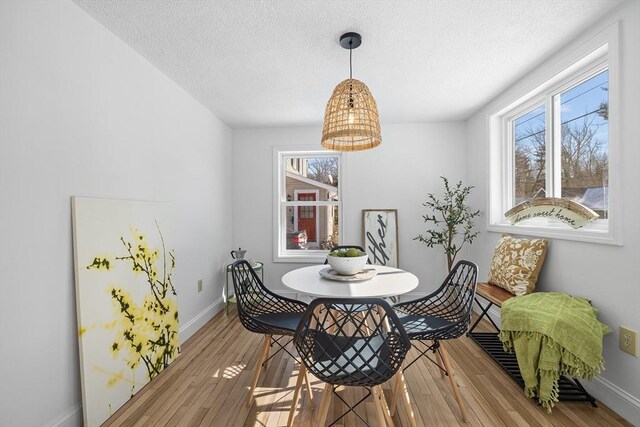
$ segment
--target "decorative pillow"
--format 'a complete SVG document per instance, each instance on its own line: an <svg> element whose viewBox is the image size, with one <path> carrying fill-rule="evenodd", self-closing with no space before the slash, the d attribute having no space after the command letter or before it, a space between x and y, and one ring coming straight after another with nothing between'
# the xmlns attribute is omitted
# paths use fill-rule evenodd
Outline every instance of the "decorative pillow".
<svg viewBox="0 0 640 427"><path fill-rule="evenodd" d="M494 252L489 274L489 283L503 288L517 296L531 293L534 289L545 258L548 240L544 239L535 239L531 240L515 238L508 235L503 235Z"/></svg>

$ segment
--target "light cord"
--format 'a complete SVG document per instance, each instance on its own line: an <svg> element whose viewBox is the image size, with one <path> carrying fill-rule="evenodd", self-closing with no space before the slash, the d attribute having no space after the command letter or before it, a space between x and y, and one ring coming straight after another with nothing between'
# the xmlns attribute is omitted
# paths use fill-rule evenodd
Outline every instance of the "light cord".
<svg viewBox="0 0 640 427"><path fill-rule="evenodd" d="M350 59L350 79L352 79L352 46L353 40L349 41L349 45Z"/></svg>

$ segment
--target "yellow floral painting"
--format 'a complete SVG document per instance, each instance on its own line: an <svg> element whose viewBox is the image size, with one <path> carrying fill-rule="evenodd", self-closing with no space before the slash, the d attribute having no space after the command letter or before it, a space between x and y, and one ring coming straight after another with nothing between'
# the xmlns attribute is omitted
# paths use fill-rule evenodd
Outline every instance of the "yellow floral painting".
<svg viewBox="0 0 640 427"><path fill-rule="evenodd" d="M180 353L178 310L176 292L173 281L176 263L173 250L168 248L165 238L170 235L166 203L145 202L73 197L74 240L78 328L81 362L84 420L86 426L100 425L147 383L159 375Z"/></svg>

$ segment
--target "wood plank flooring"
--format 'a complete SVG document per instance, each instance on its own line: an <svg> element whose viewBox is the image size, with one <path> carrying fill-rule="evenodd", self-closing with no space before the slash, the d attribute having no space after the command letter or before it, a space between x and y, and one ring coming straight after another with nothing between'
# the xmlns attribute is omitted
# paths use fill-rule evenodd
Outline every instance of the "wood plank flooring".
<svg viewBox="0 0 640 427"><path fill-rule="evenodd" d="M105 422L104 426L260 426L269 427L286 425L298 369L292 357L281 351L262 372L255 394L255 403L248 409L244 401L263 336L248 332L241 325L233 308L228 316L221 312L183 345L182 354L174 363ZM550 414L525 396L515 382L472 341L465 336L453 341L448 341L451 361L457 374L462 396L469 416L469 425L463 422L447 378L441 378L438 368L423 357L405 373L417 426L630 426L630 424L599 402L597 409L584 402L559 402ZM314 413L310 407L308 394L303 388L294 421L295 426L310 426ZM369 399L357 410L372 426L376 426L373 402ZM331 422L344 412L345 406L334 396L326 421ZM361 389L347 388L339 393L349 402L355 402L365 395ZM310 375L315 406L319 405L324 384ZM364 425L352 413L335 424L344 427ZM399 405L394 420L396 426L408 426L407 415ZM384 391L389 399L391 391L387 385Z"/></svg>

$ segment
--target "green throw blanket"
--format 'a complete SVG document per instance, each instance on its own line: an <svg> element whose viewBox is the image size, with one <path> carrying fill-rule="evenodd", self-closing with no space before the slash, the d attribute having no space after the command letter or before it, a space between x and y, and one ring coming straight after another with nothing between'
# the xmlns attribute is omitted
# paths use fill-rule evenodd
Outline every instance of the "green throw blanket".
<svg viewBox="0 0 640 427"><path fill-rule="evenodd" d="M540 292L509 299L503 303L501 309L501 327L500 338L506 351L515 351L519 367L525 383L525 394L529 397L538 396L539 401L549 413L559 397L558 380L560 375L583 379L591 379L604 369L604 361L602 357L602 339L604 334L611 332L611 329L597 320L596 315L598 310L592 307L587 299L556 292Z"/></svg>

